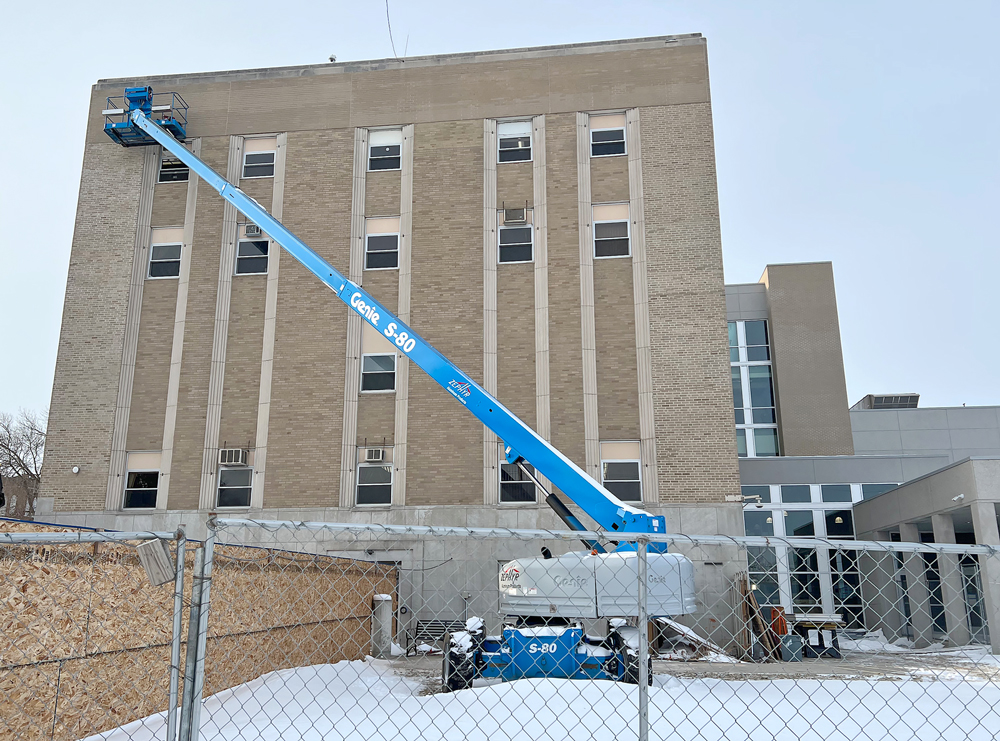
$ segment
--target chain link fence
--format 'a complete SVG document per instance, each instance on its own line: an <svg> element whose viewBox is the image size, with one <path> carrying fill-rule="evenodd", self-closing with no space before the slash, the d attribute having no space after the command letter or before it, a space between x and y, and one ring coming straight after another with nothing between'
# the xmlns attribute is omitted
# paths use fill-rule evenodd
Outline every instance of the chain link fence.
<svg viewBox="0 0 1000 741"><path fill-rule="evenodd" d="M147 716L167 710L178 694L183 576L183 567L173 572L173 564L183 564L185 543L182 533L45 532L38 526L3 522L0 543L0 738L73 740L131 723L141 727L151 723ZM140 543L161 542L170 545L162 560L171 565L166 584L153 586L137 555Z"/></svg>
<svg viewBox="0 0 1000 741"><path fill-rule="evenodd" d="M271 739L422 739L837 739L995 739L1000 728L1000 661L990 648L1000 589L1000 554L985 546L712 536L613 536L603 533L404 527L218 519L211 521L207 544L188 557L185 620L179 645L191 646L181 667L167 659L156 666L162 679L144 705L122 702L130 711L70 730L55 710L47 716L50 727L15 719L29 716L33 689L17 673L0 677L4 720L15 738L78 738L92 733L108 741ZM60 624L40 594L34 620L22 632L37 644L43 640L38 624ZM154 665L119 661L120 671L140 684ZM124 623L142 624L142 618L125 613L99 619L134 634ZM170 670L184 674L171 705ZM138 589L143 571L118 577ZM159 609L159 623L172 626L173 610ZM170 587L163 586L159 605L169 608Z"/></svg>

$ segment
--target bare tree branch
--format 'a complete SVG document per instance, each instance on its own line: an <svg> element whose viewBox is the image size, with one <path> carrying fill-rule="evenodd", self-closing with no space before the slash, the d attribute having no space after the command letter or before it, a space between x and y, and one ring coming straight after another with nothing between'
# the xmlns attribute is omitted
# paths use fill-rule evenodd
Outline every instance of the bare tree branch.
<svg viewBox="0 0 1000 741"><path fill-rule="evenodd" d="M35 501L38 495L46 432L46 415L22 409L15 415L0 412L0 475L8 482L7 491L6 515L29 519L33 517Z"/></svg>

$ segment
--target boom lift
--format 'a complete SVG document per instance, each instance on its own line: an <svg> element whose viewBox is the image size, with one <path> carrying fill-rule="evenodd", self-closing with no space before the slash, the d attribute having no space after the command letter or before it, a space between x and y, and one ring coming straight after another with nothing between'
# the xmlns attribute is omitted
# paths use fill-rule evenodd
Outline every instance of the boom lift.
<svg viewBox="0 0 1000 741"><path fill-rule="evenodd" d="M178 93L155 94L150 86L126 88L123 98L109 98L104 132L123 147L159 145L189 168L337 294L339 298L502 439L506 461L517 466L543 490L529 463L611 536L618 534L665 533L665 519L627 504L601 486L357 284L337 271L251 198L212 169L185 146L188 107ZM583 537L587 552L512 561L503 567L498 579L502 602L509 614L519 616L517 625L504 628L502 637L485 638L476 617L468 622L467 630L453 636L445 658L445 680L452 690L470 685L475 675L508 679L535 676L609 678L637 681L624 630L614 630L607 639L589 640L572 620L636 616L637 555L634 544L617 544L611 553L600 543ZM693 564L683 556L666 553L665 543L648 544L648 587L650 616L694 612ZM583 531L587 529L554 492L546 492L546 501L571 530Z"/></svg>

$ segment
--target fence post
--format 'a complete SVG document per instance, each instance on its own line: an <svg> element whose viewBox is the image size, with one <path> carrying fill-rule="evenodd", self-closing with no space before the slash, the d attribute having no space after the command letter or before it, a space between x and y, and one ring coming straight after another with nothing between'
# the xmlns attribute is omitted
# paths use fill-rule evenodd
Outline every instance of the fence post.
<svg viewBox="0 0 1000 741"><path fill-rule="evenodd" d="M204 566L204 548L198 548L195 552L195 556L192 579L191 604L189 614L189 622L181 712L179 741L191 741L191 729L195 668L197 659L198 627L200 623L199 617L202 586L201 576Z"/></svg>
<svg viewBox="0 0 1000 741"><path fill-rule="evenodd" d="M200 730L200 719L205 676L205 658L210 607L210 591L216 534L216 516L212 513L207 522L208 532L204 547L204 559L203 568L200 576L201 588L194 670L192 693L190 729L190 741L198 741Z"/></svg>
<svg viewBox="0 0 1000 741"><path fill-rule="evenodd" d="M172 741L176 740L177 720L177 708L180 665L180 649L182 628L183 606L183 592L186 540L184 528L178 528L177 534L176 557L176 570L175 583L170 672L169 697L169 706L167 720L167 741Z"/></svg>
<svg viewBox="0 0 1000 741"><path fill-rule="evenodd" d="M648 632L647 597L648 580L647 575L647 549L648 539L639 537L637 544L638 599L638 741L647 741L649 730L648 698L649 692L649 655Z"/></svg>

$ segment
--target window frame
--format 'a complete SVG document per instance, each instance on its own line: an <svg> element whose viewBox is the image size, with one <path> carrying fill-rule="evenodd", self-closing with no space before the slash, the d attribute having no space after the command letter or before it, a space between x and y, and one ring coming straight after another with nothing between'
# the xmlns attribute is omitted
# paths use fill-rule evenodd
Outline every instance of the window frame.
<svg viewBox="0 0 1000 741"><path fill-rule="evenodd" d="M138 469L127 469L124 484L122 499L122 511L145 510L155 510L156 506L156 500L158 496L160 469ZM127 504L129 490L136 491L153 491L153 505L146 507L129 507ZM152 489L145 488L141 489L134 487L129 487L129 477L134 474L147 473L155 473L157 476L157 486Z"/></svg>
<svg viewBox="0 0 1000 741"><path fill-rule="evenodd" d="M366 508L371 507L388 507L392 505L392 497L394 492L395 476L393 462L376 464L359 461L357 465L357 474L355 479L354 492L354 506ZM359 501L359 489L363 486L383 486L386 484L380 484L374 485L361 483L361 470L370 468L381 468L389 470L389 502L375 502L363 503Z"/></svg>
<svg viewBox="0 0 1000 741"><path fill-rule="evenodd" d="M498 472L498 503L505 506L514 506L537 505L539 500L538 495L538 488L534 481L529 477L505 482L503 476L505 466L512 466L518 471L519 475L525 475L516 464L510 464L502 460L497 468ZM530 484L534 497L530 500L505 500L503 496L504 488L504 483L522 485L526 483ZM526 467L532 464L525 463Z"/></svg>
<svg viewBox="0 0 1000 741"><path fill-rule="evenodd" d="M361 353L360 393L365 394L395 394L398 366L398 353L376 352L371 353ZM393 387L390 389L364 389L364 383L365 372L364 369L364 359L368 357L389 357L393 358ZM370 373L376 373L383 374L388 371L370 371Z"/></svg>
<svg viewBox="0 0 1000 741"><path fill-rule="evenodd" d="M217 509L232 510L248 509L251 506L252 498L254 468L251 466L219 466L217 472L215 505ZM243 505L225 505L221 504L222 478L223 471L249 471L249 483L245 486L227 486L226 489L245 489L249 490L248 495L247 504Z"/></svg>
<svg viewBox="0 0 1000 741"><path fill-rule="evenodd" d="M590 158L618 157L623 156L627 156L628 152L626 132L624 126L612 127L590 128ZM619 153L607 154L594 154L593 148L595 143L593 139L594 132L605 132L608 131L622 131L622 141L623 151ZM608 142L598 142L605 145Z"/></svg>
<svg viewBox="0 0 1000 741"><path fill-rule="evenodd" d="M236 253L234 261L233 272L233 276L244 276L267 275L270 267L270 247L272 242L268 237L255 238L241 237L236 240ZM265 242L267 245L267 254L263 256L266 262L266 267L264 271L250 272L239 272L240 259L247 260L260 259L261 256L239 256L240 246L244 243L254 243L257 242Z"/></svg>
<svg viewBox="0 0 1000 741"><path fill-rule="evenodd" d="M510 226L500 225L497 234L497 264L528 264L534 262L534 226L530 223L525 224L511 225ZM531 252L531 258L528 260L501 260L501 256L502 248L500 234L505 231L512 231L519 229L527 229L529 234L529 244ZM516 243L522 245L525 243Z"/></svg>
<svg viewBox="0 0 1000 741"><path fill-rule="evenodd" d="M399 232L386 232L382 233L365 234L364 257L364 271L376 271L399 270L400 239L401 235ZM369 240L373 237L388 237L393 235L396 239L396 247L395 251L396 259L396 265L389 267L368 267L369 245ZM376 251L376 253L387 254L388 250Z"/></svg>
<svg viewBox="0 0 1000 741"><path fill-rule="evenodd" d="M644 500L644 493L642 463L640 459L634 458L621 459L613 458L606 459L602 458L600 463L601 479L601 485L606 489L605 465L609 463L635 463L637 468L639 488L639 499L622 499L625 503L634 502L642 503ZM614 481L627 481L623 479L615 479Z"/></svg>
<svg viewBox="0 0 1000 741"><path fill-rule="evenodd" d="M529 162L533 162L534 146L533 127L531 119L516 119L516 120L497 121L497 164L503 164ZM525 135L501 137L500 128L503 124L524 123L528 123L528 157L523 159L514 159L504 160L500 158L503 151L518 151L524 148L518 147L504 149L501 145L504 140L519 139L525 138Z"/></svg>
<svg viewBox="0 0 1000 741"><path fill-rule="evenodd" d="M151 243L149 247L149 255L147 261L147 273L146 278L150 280L175 280L179 278L181 266L181 262L183 258L183 243L173 242L160 242L158 243ZM164 247L166 246L176 246L180 248L180 254L176 259L164 260L153 260L154 247ZM153 263L171 263L176 262L177 266L177 275L152 276L151 272Z"/></svg>
<svg viewBox="0 0 1000 741"><path fill-rule="evenodd" d="M401 171L402 159L402 142L403 136L401 128L388 128L384 129L368 129L368 136L367 149L366 172L396 172ZM391 132L399 132L399 144L381 145L373 145L371 141L371 134L379 132ZM399 146L399 153L392 156L372 158L372 152L373 146L385 147L390 146ZM393 159L397 160L397 166L389 168L372 168L372 163L373 159L380 160L386 160Z"/></svg>
<svg viewBox="0 0 1000 741"><path fill-rule="evenodd" d="M734 424L737 428L738 446L742 444L745 448L745 453L738 451L738 457L778 457L783 456L777 414L777 396L772 353L770 347L771 334L768 319L750 319L727 321L727 327L731 374L734 386L738 374L741 398L738 405L734 394ZM772 407L754 407L753 402L750 373L753 367L769 367ZM768 344L763 346L759 345L747 345L746 334L746 322L762 322ZM761 455L758 451L756 437L758 430L771 432L775 440L775 455ZM755 422L753 418L754 410L772 410L773 422ZM748 348L767 347L767 360L750 360ZM729 331L728 326L732 325L733 329ZM736 345L733 344L734 334Z"/></svg>
<svg viewBox="0 0 1000 741"><path fill-rule="evenodd" d="M157 175L157 184L179 182L188 182L190 178L190 168L177 158L165 150L161 150L160 162ZM186 175L182 178L163 179L164 170L163 165L165 161L168 161L180 163L181 167L173 168L178 174L182 169Z"/></svg>
<svg viewBox="0 0 1000 741"><path fill-rule="evenodd" d="M259 151L244 151L243 153L240 179L260 179L273 178L276 165L276 150L263 150ZM251 155L261 155L264 154L272 154L272 159L271 164L272 170L271 175L246 175L246 169L248 165L247 161L247 157ZM267 163L253 163L249 166L257 167Z"/></svg>
<svg viewBox="0 0 1000 741"><path fill-rule="evenodd" d="M600 224L614 224L623 223L622 219L606 220L592 220L593 259L596 260L632 258L632 254L631 249L632 245L631 236L631 214L623 221L626 225L626 238L628 242L628 250L627 254L621 255L611 255L599 256L597 253L597 245L598 241L597 234L597 226ZM609 240L600 240L604 242Z"/></svg>

